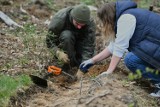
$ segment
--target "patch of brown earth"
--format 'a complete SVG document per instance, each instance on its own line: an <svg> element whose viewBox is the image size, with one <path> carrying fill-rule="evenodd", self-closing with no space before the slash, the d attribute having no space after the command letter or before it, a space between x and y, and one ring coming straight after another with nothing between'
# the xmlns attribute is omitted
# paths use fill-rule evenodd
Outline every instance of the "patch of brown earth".
<svg viewBox="0 0 160 107"><path fill-rule="evenodd" d="M11 99L10 106L13 107L19 107L20 105L34 107L69 107L67 106L73 107L77 106L78 107L91 107L95 106L114 107L114 106L119 107L128 107L128 104L132 103L136 104L136 102L133 96L129 90L125 87L123 86L122 81L117 80L115 75L111 78L107 78L105 79L106 83L105 85L101 87L97 84L91 80L97 75L106 69L106 65L97 65L99 66L95 66L90 69L89 74L86 74L85 78L81 81L77 82L69 83L66 82L66 77L61 77L61 79L65 79L60 81L60 77L57 77L57 81L49 82L49 87L46 89L39 88L37 87L33 87L33 86L28 89L23 93L17 93L20 94L16 97L12 97Z"/></svg>

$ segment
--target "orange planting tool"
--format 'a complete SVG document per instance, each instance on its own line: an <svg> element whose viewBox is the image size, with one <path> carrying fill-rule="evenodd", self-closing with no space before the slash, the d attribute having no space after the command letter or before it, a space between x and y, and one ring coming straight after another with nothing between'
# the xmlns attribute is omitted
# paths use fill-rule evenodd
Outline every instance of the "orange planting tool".
<svg viewBox="0 0 160 107"><path fill-rule="evenodd" d="M48 71L49 73L53 73L55 75L60 75L62 71L62 69L55 66L48 66Z"/></svg>
<svg viewBox="0 0 160 107"><path fill-rule="evenodd" d="M44 88L48 87L47 80L45 80L49 78L48 77L55 75L57 76L61 74L62 73L70 77L74 80L75 80L75 77L63 71L62 70L61 68L54 66L48 66L48 74L46 74L43 78L37 77L39 76L30 75L31 79L33 82L34 83L39 86Z"/></svg>
<svg viewBox="0 0 160 107"><path fill-rule="evenodd" d="M55 75L60 75L62 73L72 78L73 79L75 79L75 77L71 75L68 73L67 73L60 68L55 66L48 66L48 71L49 73L53 73Z"/></svg>

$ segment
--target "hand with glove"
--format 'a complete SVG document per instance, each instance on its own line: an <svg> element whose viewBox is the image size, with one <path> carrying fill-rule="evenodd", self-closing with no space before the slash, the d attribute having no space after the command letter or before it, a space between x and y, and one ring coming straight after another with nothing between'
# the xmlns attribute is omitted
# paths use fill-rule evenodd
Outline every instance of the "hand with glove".
<svg viewBox="0 0 160 107"><path fill-rule="evenodd" d="M79 69L80 67L80 69L83 73L87 73L89 68L94 65L94 61L92 59L88 59L90 60L87 60L81 63Z"/></svg>
<svg viewBox="0 0 160 107"><path fill-rule="evenodd" d="M79 79L80 81L81 76L82 78L84 74L88 72L88 69L92 66L93 66L94 63L92 59L88 59L90 60L87 60L81 63L78 70L76 76L78 81Z"/></svg>
<svg viewBox="0 0 160 107"><path fill-rule="evenodd" d="M92 83L90 87L89 88L89 93L94 93L97 88L100 87L104 86L108 81L108 77L109 79L110 77L109 78L110 72L106 71L102 73L97 76L95 77L97 78L92 79ZM113 81L112 80L112 82L113 82Z"/></svg>
<svg viewBox="0 0 160 107"><path fill-rule="evenodd" d="M107 76L111 74L111 72L107 71L106 71L102 73L97 76L94 80L98 82L101 86L105 85L107 81Z"/></svg>
<svg viewBox="0 0 160 107"><path fill-rule="evenodd" d="M63 63L68 63L69 61L68 55L63 52L64 51L57 50L56 53L56 55L59 60L65 62Z"/></svg>

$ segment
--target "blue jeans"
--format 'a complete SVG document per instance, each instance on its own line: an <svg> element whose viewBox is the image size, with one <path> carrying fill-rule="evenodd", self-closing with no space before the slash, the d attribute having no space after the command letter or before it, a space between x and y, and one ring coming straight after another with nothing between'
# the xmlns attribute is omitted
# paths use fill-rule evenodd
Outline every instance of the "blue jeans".
<svg viewBox="0 0 160 107"><path fill-rule="evenodd" d="M160 83L160 71L157 75L154 71L153 73L146 70L147 67L153 69L155 71L157 70L152 66L143 60L141 59L133 53L131 52L130 52L125 56L124 60L125 64L128 68L130 70L134 73L136 73L136 70L140 70L142 75L142 77L146 78L147 79L152 80L150 81L154 84Z"/></svg>

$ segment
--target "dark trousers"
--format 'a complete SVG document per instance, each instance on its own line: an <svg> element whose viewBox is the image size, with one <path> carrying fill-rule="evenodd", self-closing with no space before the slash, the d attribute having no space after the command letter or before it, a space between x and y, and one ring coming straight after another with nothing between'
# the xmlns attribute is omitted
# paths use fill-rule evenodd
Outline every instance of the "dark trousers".
<svg viewBox="0 0 160 107"><path fill-rule="evenodd" d="M82 60L82 58L81 54L83 43L82 45L81 40L80 35L79 35L75 32L70 31L68 30L64 30L61 34L59 38L60 42L60 43L58 47L64 51L66 52L69 57L70 61L70 65L72 66L76 66L78 67Z"/></svg>

